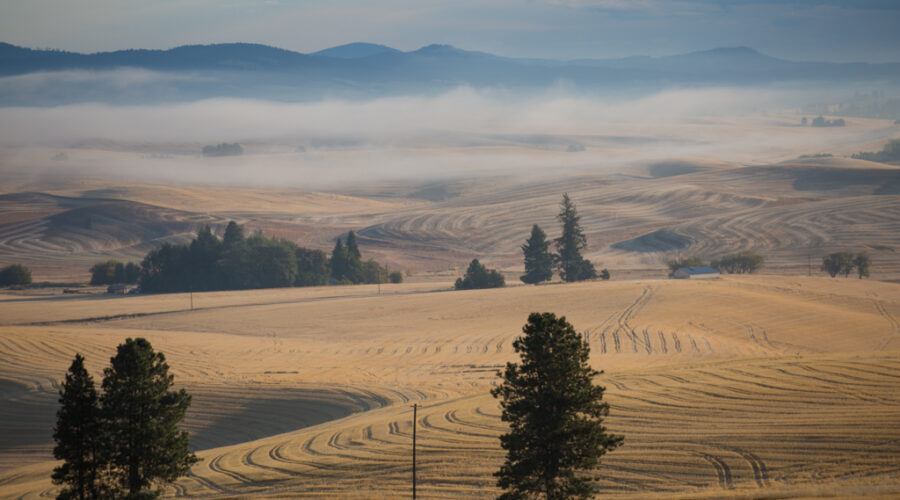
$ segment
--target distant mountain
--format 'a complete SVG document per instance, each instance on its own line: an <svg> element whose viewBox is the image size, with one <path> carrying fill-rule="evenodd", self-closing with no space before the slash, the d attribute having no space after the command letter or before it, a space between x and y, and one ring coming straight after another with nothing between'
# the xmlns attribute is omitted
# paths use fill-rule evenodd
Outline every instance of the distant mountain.
<svg viewBox="0 0 900 500"><path fill-rule="evenodd" d="M575 90L589 92L612 90L633 92L650 91L672 85L746 85L790 81L825 82L846 81L881 81L900 82L900 64L794 62L775 58L745 47L723 48L664 57L631 57L616 59L583 59L570 61L509 58L437 44L406 52L381 45L357 42L307 54L256 44L239 43L182 46L167 50L140 49L84 54L51 50L34 50L0 42L0 76L11 76L42 72L42 78L29 80L27 85L0 78L0 105L49 105L90 101L117 103L179 101L218 97L243 97L292 101L334 97L351 98L440 92L460 85L527 90L544 89L562 82ZM160 86L152 77L113 83L102 72L122 68L159 72L166 84ZM69 77L65 71L89 71L93 77Z"/></svg>
<svg viewBox="0 0 900 500"><path fill-rule="evenodd" d="M383 45L359 42L355 42L322 50L309 54L315 56L328 57L344 59L355 59L384 54L398 54L402 51Z"/></svg>

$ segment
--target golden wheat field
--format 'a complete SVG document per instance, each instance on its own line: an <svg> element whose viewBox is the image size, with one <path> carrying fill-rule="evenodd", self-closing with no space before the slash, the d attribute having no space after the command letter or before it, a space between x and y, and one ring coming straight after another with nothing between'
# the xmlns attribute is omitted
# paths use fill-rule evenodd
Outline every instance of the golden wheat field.
<svg viewBox="0 0 900 500"><path fill-rule="evenodd" d="M604 498L893 498L900 492L900 285L866 280L767 276L750 276L700 282L647 279L456 292L446 283L316 288L194 294L193 312L185 294L137 297L0 297L0 371L4 403L0 408L0 498L39 498L53 495L50 429L54 423L58 383L76 351L83 353L96 378L121 340L143 336L166 355L178 384L193 394L194 401L185 424L203 461L165 491L168 496L211 498L396 498L410 495L412 404L418 404L418 490L421 498L489 498L498 493L491 475L504 458L497 438L504 430L496 401L489 394L499 367L515 358L511 345L530 311L552 311L566 316L589 341L611 407L608 428L627 437L624 446L604 458L597 487Z"/></svg>
<svg viewBox="0 0 900 500"><path fill-rule="evenodd" d="M743 119L714 118L668 124L616 123L592 130L560 124L588 150L575 155L529 144L512 136L473 136L476 146L420 145L408 150L257 153L221 161L178 154L144 158L145 150L90 145L66 150L69 160L46 167L56 148L0 149L0 266L15 262L31 267L36 282L53 282L52 286L0 291L0 499L54 498L52 440L59 386L76 352L83 354L96 381L120 342L142 336L166 356L176 382L194 397L184 425L201 462L164 492L170 498L410 498L413 406L417 405L418 492L421 498L493 498L499 493L492 475L502 462L500 408L489 392L505 363L518 359L511 346L531 311L563 314L587 339L611 408L607 428L626 437L624 446L605 457L598 471L598 497L628 499L900 498L900 166L846 158L860 150L876 150L898 130L890 121L853 119L846 128L818 130L796 126L797 116L759 116ZM337 237L356 230L362 255L404 272L406 283L112 297L85 286L92 263L111 258L136 261L163 243L186 243L206 224L220 237L229 220L305 247L330 251ZM521 286L522 244L536 222L554 239L559 233L556 217L562 192L575 200L587 238L586 257L612 272L612 281ZM666 259L698 255L708 261L744 249L766 258L761 274L699 281L666 280ZM867 252L871 258L871 279L829 278L817 269L823 255L836 251ZM507 288L453 292L452 283L473 257L505 273ZM184 171L189 180L252 170L262 179L286 175L275 187L160 180L152 171ZM302 184L343 161L354 167L329 174L347 180L332 190ZM390 168L386 159L405 162L408 178L380 177L360 167ZM129 165L147 177L114 174Z"/></svg>

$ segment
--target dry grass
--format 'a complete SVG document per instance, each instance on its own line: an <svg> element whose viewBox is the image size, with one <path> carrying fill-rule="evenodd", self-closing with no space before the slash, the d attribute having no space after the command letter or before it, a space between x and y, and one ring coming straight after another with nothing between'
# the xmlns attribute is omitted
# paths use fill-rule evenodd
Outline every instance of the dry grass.
<svg viewBox="0 0 900 500"><path fill-rule="evenodd" d="M0 328L0 380L4 380L0 441L13 444L0 447L0 497L33 498L51 492L49 452L57 383L75 352L82 352L96 375L125 336L144 336L166 355L178 382L195 396L187 424L204 460L167 492L172 495L225 498L249 497L392 498L409 494L412 402L418 403L419 489L423 498L478 498L496 495L491 473L503 459L497 437L504 429L496 402L487 394L499 366L515 358L510 346L529 311L548 310L566 315L588 338L612 407L609 429L626 435L626 446L607 456L600 471L599 492L609 498L887 498L900 492L900 330L900 286L869 281L759 276L705 282L645 281L538 286L463 292L442 291L447 286L403 285L383 288L381 297L372 286L194 295L207 309L180 312L172 303L184 297L73 298L62 302L43 298L0 303L0 317L16 317ZM39 325L42 303L56 321L101 316L109 310L144 314L112 320Z"/></svg>

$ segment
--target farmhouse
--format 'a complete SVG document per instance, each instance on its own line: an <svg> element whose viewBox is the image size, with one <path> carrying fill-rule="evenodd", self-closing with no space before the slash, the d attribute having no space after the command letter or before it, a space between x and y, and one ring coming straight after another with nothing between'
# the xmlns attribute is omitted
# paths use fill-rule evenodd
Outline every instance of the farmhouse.
<svg viewBox="0 0 900 500"><path fill-rule="evenodd" d="M696 267L682 267L675 271L673 277L677 279L711 279L720 277L720 272L713 268L705 266L700 266Z"/></svg>

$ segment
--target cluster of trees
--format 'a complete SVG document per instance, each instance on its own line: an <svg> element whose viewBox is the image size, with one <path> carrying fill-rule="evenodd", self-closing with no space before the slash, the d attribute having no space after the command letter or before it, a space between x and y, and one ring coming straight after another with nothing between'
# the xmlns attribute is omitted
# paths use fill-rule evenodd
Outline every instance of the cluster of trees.
<svg viewBox="0 0 900 500"><path fill-rule="evenodd" d="M751 251L745 251L740 253L723 256L719 259L711 261L710 266L722 272L726 272L730 274L737 274L754 273L764 264L764 258Z"/></svg>
<svg viewBox="0 0 900 500"><path fill-rule="evenodd" d="M825 119L823 116L819 116L811 121L811 126L816 127L841 127L846 125L844 118L839 118L832 120ZM805 126L810 123L805 116L801 120L801 125Z"/></svg>
<svg viewBox="0 0 900 500"><path fill-rule="evenodd" d="M564 194L557 217L562 227L562 235L554 241L556 252L551 254L545 232L536 223L532 228L531 235L522 247L525 265L525 274L520 277L521 281L531 284L550 280L555 269L564 281L569 282L600 278L609 280L609 272L605 269L598 274L590 260L584 259L580 252L586 247L586 238L580 224L580 217L577 213L576 207L567 194Z"/></svg>
<svg viewBox="0 0 900 500"><path fill-rule="evenodd" d="M349 231L345 245L339 237L334 247L330 261L331 277L334 282L341 284L358 284L363 283L370 284L385 283L389 281L393 283L402 283L403 275L398 271L392 272L386 267L373 260L362 261L354 231Z"/></svg>
<svg viewBox="0 0 900 500"><path fill-rule="evenodd" d="M496 288L505 286L505 282L504 278L498 271L487 268L474 258L469 265L465 276L456 280L454 288L458 290L475 289Z"/></svg>
<svg viewBox="0 0 900 500"><path fill-rule="evenodd" d="M202 152L204 156L212 157L233 156L238 156L243 154L243 149L241 145L237 143L222 143L218 145L208 145L203 147Z"/></svg>
<svg viewBox="0 0 900 500"><path fill-rule="evenodd" d="M602 421L609 413L609 405L602 400L606 388L594 384L594 378L602 373L595 370L589 364L590 346L564 317L557 318L553 313L531 313L523 330L524 335L514 341L513 348L521 357L521 363L507 363L504 371L498 373L503 382L491 390L491 394L500 400L502 421L509 423L510 431L500 437L501 445L507 452L505 462L495 474L498 486L506 490L500 499L544 498L549 499L592 498L594 492L591 483L595 478L586 473L598 466L602 455L622 445L624 438L607 432Z"/></svg>
<svg viewBox="0 0 900 500"><path fill-rule="evenodd" d="M114 260L109 260L97 263L90 268L91 278L90 285L129 284L137 283L141 276L141 268L137 264L130 262L124 263Z"/></svg>
<svg viewBox="0 0 900 500"><path fill-rule="evenodd" d="M32 276L29 269L19 264L11 264L0 269L0 286L12 286L27 285L32 283Z"/></svg>
<svg viewBox="0 0 900 500"><path fill-rule="evenodd" d="M852 155L852 158L880 162L900 162L900 139L894 139L887 143L881 152L862 152L858 154Z"/></svg>
<svg viewBox="0 0 900 500"><path fill-rule="evenodd" d="M754 273L761 268L764 262L764 258L752 251L744 251L734 254L726 255L720 258L711 261L709 266L721 272L732 274L741 274ZM698 256L690 256L688 257L668 260L666 263L669 269L669 276L672 277L679 268L705 266L704 260Z"/></svg>
<svg viewBox="0 0 900 500"><path fill-rule="evenodd" d="M61 386L57 422L53 432L55 443L54 456L64 462L53 470L53 483L65 485L58 498L98 499L103 498L156 498L162 491L152 488L160 483L171 482L184 475L198 459L189 449L188 433L177 428L191 402L191 396L182 389L178 391L169 390L175 380L168 373L168 366L162 353L155 353L149 342L142 338L128 339L117 347L117 352L103 372L102 394L98 393L93 379L84 366L84 358L77 353Z"/></svg>
<svg viewBox="0 0 900 500"><path fill-rule="evenodd" d="M354 234L350 233L346 247L339 240L331 259L322 251L304 248L286 240L266 237L261 234L245 237L241 226L232 221L227 225L222 241L215 236L208 226L203 228L189 244L174 245L167 244L148 253L141 265L140 285L143 292L175 292L224 290L327 285L331 281L338 283L383 283L389 280L402 281L402 273L392 273L373 261L361 262Z"/></svg>
<svg viewBox="0 0 900 500"><path fill-rule="evenodd" d="M846 278L855 270L860 278L869 277L870 261L868 255L863 252L855 255L849 252L843 251L830 254L824 257L822 263L820 270L827 272L832 278L842 274Z"/></svg>

